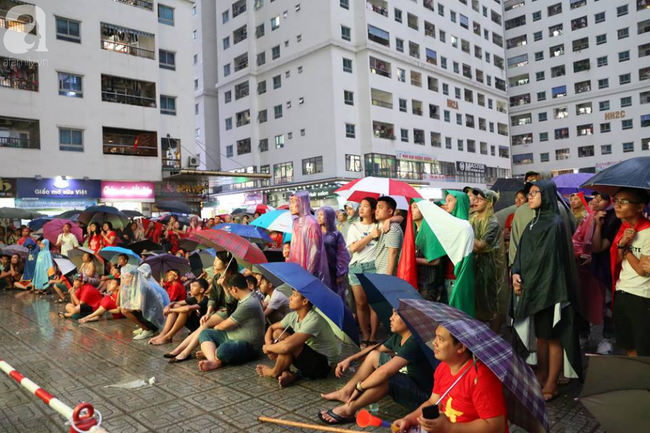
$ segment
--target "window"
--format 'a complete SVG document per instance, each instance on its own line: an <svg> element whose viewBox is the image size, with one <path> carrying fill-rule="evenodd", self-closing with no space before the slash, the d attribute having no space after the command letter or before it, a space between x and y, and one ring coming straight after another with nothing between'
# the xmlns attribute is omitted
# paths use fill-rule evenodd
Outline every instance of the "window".
<svg viewBox="0 0 650 433"><path fill-rule="evenodd" d="M538 113L538 121L540 122L547 121L548 119L547 113L545 112L542 112Z"/></svg>
<svg viewBox="0 0 650 433"><path fill-rule="evenodd" d="M608 65L608 57L606 56L602 56L604 57L598 57L597 60L597 66L599 67L603 67Z"/></svg>
<svg viewBox="0 0 650 433"><path fill-rule="evenodd" d="M270 20L271 22L271 26L272 32L280 27L280 16L278 15Z"/></svg>
<svg viewBox="0 0 650 433"><path fill-rule="evenodd" d="M228 158L232 158L234 155L234 145L229 145L227 146L226 147L226 157Z"/></svg>
<svg viewBox="0 0 650 433"><path fill-rule="evenodd" d="M640 104L642 105L650 103L650 91L644 91L646 92L641 92L639 96L640 98Z"/></svg>
<svg viewBox="0 0 650 433"><path fill-rule="evenodd" d="M586 124L584 125L578 125L577 128L577 136L582 136L593 135L593 124Z"/></svg>
<svg viewBox="0 0 650 433"><path fill-rule="evenodd" d="M280 88L281 86L281 75L278 75L273 77L273 88L276 89Z"/></svg>
<svg viewBox="0 0 650 433"><path fill-rule="evenodd" d="M555 100L555 98L559 98L567 96L567 90L566 86L559 86L552 89L552 96Z"/></svg>
<svg viewBox="0 0 650 433"><path fill-rule="evenodd" d="M256 27L256 33L255 31L256 37L258 39L264 36L265 34L265 29L264 22Z"/></svg>
<svg viewBox="0 0 650 433"><path fill-rule="evenodd" d="M340 7L344 9L349 10L349 0L340 0Z"/></svg>
<svg viewBox="0 0 650 433"><path fill-rule="evenodd" d="M638 55L640 58L643 57L650 56L650 43L646 44L638 46Z"/></svg>
<svg viewBox="0 0 650 433"><path fill-rule="evenodd" d="M224 92L224 100L226 104L231 102L232 100L232 93L231 91L228 91Z"/></svg>
<svg viewBox="0 0 650 433"><path fill-rule="evenodd" d="M601 145L601 154L604 155L608 155L612 153L612 148L611 144L606 144L608 145Z"/></svg>
<svg viewBox="0 0 650 433"><path fill-rule="evenodd" d="M56 17L56 29L57 39L66 41L70 42L81 43L80 28L82 22L60 17Z"/></svg>
<svg viewBox="0 0 650 433"><path fill-rule="evenodd" d="M323 156L318 156L320 157L315 157L302 160L302 171L303 175L310 175L323 172Z"/></svg>
<svg viewBox="0 0 650 433"><path fill-rule="evenodd" d="M557 128L559 129L555 129L554 134L556 140L567 139L569 138L569 129L567 128Z"/></svg>
<svg viewBox="0 0 650 433"><path fill-rule="evenodd" d="M620 29L617 31L618 39L623 39L629 37L629 28L622 28L624 29Z"/></svg>
<svg viewBox="0 0 650 433"><path fill-rule="evenodd" d="M237 154L240 155L251 153L251 138L247 138L242 140L238 140L236 144L237 146Z"/></svg>
<svg viewBox="0 0 650 433"><path fill-rule="evenodd" d="M631 74L628 73L626 74L619 75L619 84L623 85L624 84L629 84L631 81Z"/></svg>
<svg viewBox="0 0 650 433"><path fill-rule="evenodd" d="M231 11L227 10L222 13L222 23L224 23L224 24L228 22L230 18L230 12Z"/></svg>
<svg viewBox="0 0 650 433"><path fill-rule="evenodd" d="M574 84L574 89L576 94L587 92L591 90L591 84L590 80L585 80L587 81L578 82Z"/></svg>
<svg viewBox="0 0 650 433"><path fill-rule="evenodd" d="M351 59L349 59L343 58L343 71L348 73L352 73L353 71L353 64Z"/></svg>
<svg viewBox="0 0 650 433"><path fill-rule="evenodd" d="M354 105L354 93L350 91L344 90L344 103L347 105Z"/></svg>
<svg viewBox="0 0 650 433"><path fill-rule="evenodd" d="M596 24L601 23L606 21L606 13L604 12L599 13L595 14L595 22Z"/></svg>
<svg viewBox="0 0 650 433"><path fill-rule="evenodd" d="M574 73L582 72L585 71L590 70L590 60L588 59L584 59L582 60L576 61L573 63L573 67Z"/></svg>
<svg viewBox="0 0 650 433"><path fill-rule="evenodd" d="M281 104L279 105L274 106L274 118L277 119L282 118L283 116L283 108Z"/></svg>
<svg viewBox="0 0 650 433"><path fill-rule="evenodd" d="M622 120L622 130L634 129L633 128L633 120L631 119L624 119L626 120Z"/></svg>
<svg viewBox="0 0 650 433"><path fill-rule="evenodd" d="M258 119L259 123L263 123L267 122L268 118L268 114L266 109L262 110L260 110L258 114Z"/></svg>
<svg viewBox="0 0 650 433"><path fill-rule="evenodd" d="M278 45L273 47L272 48L272 59L275 60L279 58L280 58L280 45Z"/></svg>
<svg viewBox="0 0 650 433"><path fill-rule="evenodd" d="M341 26L341 38L346 41L351 41L351 30L350 28L345 26Z"/></svg>
<svg viewBox="0 0 650 433"><path fill-rule="evenodd" d="M621 108L628 107L632 105L632 98L630 97L622 97L620 100Z"/></svg>
<svg viewBox="0 0 650 433"><path fill-rule="evenodd" d="M541 20L542 16L542 15L541 11L535 11L537 12L533 12L533 21L537 21Z"/></svg>
<svg viewBox="0 0 650 433"><path fill-rule="evenodd" d="M361 163L361 159L360 155L347 154L345 155L346 165L346 171L357 172L361 172L362 170Z"/></svg>
<svg viewBox="0 0 650 433"><path fill-rule="evenodd" d="M547 152L543 153L540 153L540 162L549 162L549 153Z"/></svg>
<svg viewBox="0 0 650 433"><path fill-rule="evenodd" d="M588 20L587 16L582 16L584 17L577 18L571 21L571 27L572 31L575 31L584 28L588 26Z"/></svg>
<svg viewBox="0 0 650 433"><path fill-rule="evenodd" d="M600 101L599 104L599 111L608 111L610 108L610 102L608 101Z"/></svg>
<svg viewBox="0 0 650 433"><path fill-rule="evenodd" d="M260 81L257 86L257 91L258 95L261 95L266 93L267 88L266 84L266 80L262 80L264 81Z"/></svg>
<svg viewBox="0 0 650 433"><path fill-rule="evenodd" d="M543 133L539 133L539 140L540 142L544 142L548 141L548 132L541 132Z"/></svg>
<svg viewBox="0 0 650 433"><path fill-rule="evenodd" d="M279 164L274 164L273 168L274 172L274 178L275 184L281 184L288 183L293 181L293 162L286 162Z"/></svg>
<svg viewBox="0 0 650 433"><path fill-rule="evenodd" d="M557 3L557 4L552 5L547 8L548 17L549 17L562 13L562 5L561 3Z"/></svg>
<svg viewBox="0 0 650 433"><path fill-rule="evenodd" d="M408 142L409 140L409 130L407 129L401 129L400 132L401 141L404 142Z"/></svg>
<svg viewBox="0 0 650 433"><path fill-rule="evenodd" d="M356 138L356 126L353 124L346 123L345 126L346 134L346 138Z"/></svg>
<svg viewBox="0 0 650 433"><path fill-rule="evenodd" d="M63 128L59 128L59 149L62 151L66 151L83 152L83 130L77 129Z"/></svg>
<svg viewBox="0 0 650 433"><path fill-rule="evenodd" d="M650 150L650 138L643 138L641 144L642 144L641 149L642 151L646 151Z"/></svg>
<svg viewBox="0 0 650 433"><path fill-rule="evenodd" d="M628 5L625 5L617 7L617 17L620 17L628 14Z"/></svg>
<svg viewBox="0 0 650 433"><path fill-rule="evenodd" d="M601 34L603 35L597 35L596 37L596 41L597 45L599 45L607 43L607 35L605 34Z"/></svg>
<svg viewBox="0 0 650 433"><path fill-rule="evenodd" d="M607 133L611 132L611 124L609 123L601 123L600 126L600 133Z"/></svg>
<svg viewBox="0 0 650 433"><path fill-rule="evenodd" d="M104 127L102 139L103 147L103 154L108 155L128 155L133 156L158 157L158 142L157 133L155 132ZM138 146L133 145L137 142Z"/></svg>
<svg viewBox="0 0 650 433"><path fill-rule="evenodd" d="M379 44L386 46L390 46L390 36L388 32L372 25L368 25L368 39Z"/></svg>
<svg viewBox="0 0 650 433"><path fill-rule="evenodd" d="M268 150L268 139L264 138L266 139L260 139L258 146L260 152L267 152ZM260 168L260 173L269 173L263 169L264 166ZM268 170L268 166L267 167L266 165L267 169Z"/></svg>
<svg viewBox="0 0 650 433"><path fill-rule="evenodd" d="M623 152L625 153L634 152L634 143L632 142L627 142L622 144Z"/></svg>
<svg viewBox="0 0 650 433"><path fill-rule="evenodd" d="M618 58L619 62L623 62L631 60L630 59L630 51L628 50L621 52L618 53Z"/></svg>
<svg viewBox="0 0 650 433"><path fill-rule="evenodd" d="M168 6L162 4L158 4L158 19L159 23L160 23L172 26L174 25L174 9Z"/></svg>
<svg viewBox="0 0 650 433"><path fill-rule="evenodd" d="M275 136L274 140L276 149L280 149L284 147L285 140L284 138L284 134L279 135Z"/></svg>
<svg viewBox="0 0 650 433"><path fill-rule="evenodd" d="M257 54L256 62L257 66L263 66L266 62L266 53L264 52L262 52Z"/></svg>
<svg viewBox="0 0 650 433"><path fill-rule="evenodd" d="M587 115L592 113L592 106L591 102L586 102L588 103L584 103L578 104L576 106L576 115L578 116L583 115Z"/></svg>
<svg viewBox="0 0 650 433"><path fill-rule="evenodd" d="M543 39L543 33L542 31L538 31L533 34L534 38L534 41L538 41Z"/></svg>
<svg viewBox="0 0 650 433"><path fill-rule="evenodd" d="M176 97L161 95L160 98L161 110L161 114L172 115L176 116Z"/></svg>
<svg viewBox="0 0 650 433"><path fill-rule="evenodd" d="M534 160L533 153L528 153L524 154L512 155L512 161L513 165L521 165L530 164L534 163ZM500 154L501 152L501 146L500 148Z"/></svg>
<svg viewBox="0 0 650 433"><path fill-rule="evenodd" d="M83 98L83 80L82 76L66 73L58 72L59 88L59 95L77 98Z"/></svg>
<svg viewBox="0 0 650 433"><path fill-rule="evenodd" d="M570 158L570 151L569 147L564 149L556 149L555 152L555 159L558 160L565 160Z"/></svg>
<svg viewBox="0 0 650 433"><path fill-rule="evenodd" d="M594 145L589 145L591 146L584 146L578 147L578 158L591 157L595 155Z"/></svg>
<svg viewBox="0 0 650 433"><path fill-rule="evenodd" d="M250 124L250 110L245 110L240 112L236 113L236 125L237 127L241 127Z"/></svg>

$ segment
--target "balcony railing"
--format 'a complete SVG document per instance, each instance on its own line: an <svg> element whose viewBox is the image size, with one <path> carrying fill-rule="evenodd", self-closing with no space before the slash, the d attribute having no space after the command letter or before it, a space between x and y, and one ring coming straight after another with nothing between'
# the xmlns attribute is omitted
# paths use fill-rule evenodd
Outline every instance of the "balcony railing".
<svg viewBox="0 0 650 433"><path fill-rule="evenodd" d="M153 1L149 0L112 0L119 3L120 3L129 5L135 7L151 11L153 11L154 5Z"/></svg>
<svg viewBox="0 0 650 433"><path fill-rule="evenodd" d="M138 96L119 93L106 91L102 91L102 101L107 102L118 103L152 108L156 108L156 98L151 98Z"/></svg>
<svg viewBox="0 0 650 433"><path fill-rule="evenodd" d="M388 102L380 101L382 100L372 99L372 105L378 106L379 107L391 109L393 108L393 104Z"/></svg>
<svg viewBox="0 0 650 433"><path fill-rule="evenodd" d="M128 54L134 56L155 60L155 51L138 47L133 46L107 40L102 40L102 49L112 51Z"/></svg>
<svg viewBox="0 0 650 433"><path fill-rule="evenodd" d="M32 149L40 149L40 142L37 140L33 140L28 138L14 137L0 137L0 147L9 148Z"/></svg>
<svg viewBox="0 0 650 433"><path fill-rule="evenodd" d="M181 161L178 159L171 159L163 158L162 160L163 170L166 170L181 169Z"/></svg>

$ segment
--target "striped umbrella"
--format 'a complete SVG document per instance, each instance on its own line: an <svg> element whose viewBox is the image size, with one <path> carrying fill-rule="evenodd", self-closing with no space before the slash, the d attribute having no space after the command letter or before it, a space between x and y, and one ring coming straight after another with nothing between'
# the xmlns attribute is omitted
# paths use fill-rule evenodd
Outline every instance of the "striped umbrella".
<svg viewBox="0 0 650 433"><path fill-rule="evenodd" d="M272 231L276 231L286 233L292 233L293 221L293 217L288 210L275 210L264 214L252 221L249 225L260 227Z"/></svg>
<svg viewBox="0 0 650 433"><path fill-rule="evenodd" d="M256 205L252 205L247 207L246 209L247 213L253 214L257 213L262 214L264 214L268 212L276 210L274 207L264 204L258 204Z"/></svg>
<svg viewBox="0 0 650 433"><path fill-rule="evenodd" d="M266 263L267 260L263 252L259 247L240 236L223 230L218 230L210 229L197 232L188 239L195 240L208 247L213 248L217 251L228 251L239 259L252 264Z"/></svg>
<svg viewBox="0 0 650 433"><path fill-rule="evenodd" d="M397 202L399 209L409 209L409 200L416 198L422 198L420 194L411 186L404 182L388 178L366 177L349 182L334 192L349 201L359 202L367 197L372 197L376 199L382 196L392 196Z"/></svg>

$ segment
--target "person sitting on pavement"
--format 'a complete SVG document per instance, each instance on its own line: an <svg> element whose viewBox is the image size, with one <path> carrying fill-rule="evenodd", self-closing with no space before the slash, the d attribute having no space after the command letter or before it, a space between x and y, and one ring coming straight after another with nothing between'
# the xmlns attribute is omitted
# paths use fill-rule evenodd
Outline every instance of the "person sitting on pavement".
<svg viewBox="0 0 650 433"><path fill-rule="evenodd" d="M10 257L6 255L2 255L3 261L3 268L0 273L0 288L5 289L13 288L15 282L19 282L22 278L24 266L22 259L19 254L14 254Z"/></svg>
<svg viewBox="0 0 650 433"><path fill-rule="evenodd" d="M187 293L184 287L180 281L180 273L177 269L172 269L167 272L166 277L166 282L164 283L164 287L166 290L172 303L175 302L185 301L187 297Z"/></svg>
<svg viewBox="0 0 650 433"><path fill-rule="evenodd" d="M79 268L79 272L83 277L85 282L94 286L98 286L100 283L100 279L96 267L93 255L89 253L85 252L82 256L82 263Z"/></svg>
<svg viewBox="0 0 650 433"><path fill-rule="evenodd" d="M260 291L265 297L262 304L264 311L264 316L271 325L282 320L285 316L291 312L289 305L289 298L274 286L267 278L260 274L257 275L260 275L259 284Z"/></svg>
<svg viewBox="0 0 650 433"><path fill-rule="evenodd" d="M111 314L114 320L124 318L117 303L120 290L120 285L119 280L111 280L108 285L108 294L102 297L99 308L89 315L80 319L79 322L80 324L98 320L107 312Z"/></svg>
<svg viewBox="0 0 650 433"><path fill-rule="evenodd" d="M143 272L137 266L128 264L122 268L121 273L120 305L122 314L139 327L134 332L134 340L141 340L153 337L164 324L163 309L163 301L162 297L148 281Z"/></svg>
<svg viewBox="0 0 650 433"><path fill-rule="evenodd" d="M74 278L73 285L69 290L71 302L65 305L66 313L59 313L60 318L72 318L77 320L82 317L88 316L98 309L102 299L101 295L96 287L84 282L84 277L80 274L76 274Z"/></svg>
<svg viewBox="0 0 650 433"><path fill-rule="evenodd" d="M337 364L335 375L340 378L353 362L364 359L353 376L342 389L320 396L328 400L339 401L343 404L333 409L319 413L317 418L329 425L355 422L355 412L363 407L377 402L388 394L396 402L409 410L415 410L429 398L433 385L434 370L409 329L394 309L390 321L391 337L382 344L371 346Z"/></svg>
<svg viewBox="0 0 650 433"><path fill-rule="evenodd" d="M486 365L479 361L473 361L473 355L465 345L460 342L443 326L438 326L433 344L435 357L442 363L435 369L433 391L430 398L414 411L393 423L394 431L407 432L411 427L420 426L428 432L449 432L453 431L474 432L508 432L506 405L501 381ZM439 404L440 416L435 419L426 419L422 417L423 408L435 404L451 388Z"/></svg>
<svg viewBox="0 0 650 433"><path fill-rule="evenodd" d="M226 283L230 293L238 302L236 310L226 319L222 320L214 328L201 331L199 338L201 345L201 351L206 359L199 362L199 369L204 372L216 369L229 364L239 364L258 358L264 339L264 317L261 305L258 299L249 288L246 279L238 273L229 277Z"/></svg>
<svg viewBox="0 0 650 433"><path fill-rule="evenodd" d="M149 341L150 345L162 345L171 343L175 335L186 326L192 332L198 329L200 325L200 319L207 311L208 298L205 293L208 288L208 282L204 279L197 279L190 284L190 297L184 301L172 302L164 308L163 313L166 318L164 327L160 334Z"/></svg>
<svg viewBox="0 0 650 433"><path fill-rule="evenodd" d="M111 265L108 275L104 275L100 277L100 283L98 289L103 293L107 291L108 284L111 280L118 279L118 284L119 282L120 272L122 267L128 264L129 257L125 254L119 254L117 259L117 263Z"/></svg>
<svg viewBox="0 0 650 433"><path fill-rule="evenodd" d="M294 290L289 300L290 309L294 310L278 322L269 327L265 336L265 344L261 350L276 364L272 367L258 365L256 369L259 376L276 378L281 387L288 386L300 376L310 379L319 379L327 377L337 362L341 349L336 337L330 325L314 308L310 301L298 292ZM291 372L292 365L299 371L298 375Z"/></svg>

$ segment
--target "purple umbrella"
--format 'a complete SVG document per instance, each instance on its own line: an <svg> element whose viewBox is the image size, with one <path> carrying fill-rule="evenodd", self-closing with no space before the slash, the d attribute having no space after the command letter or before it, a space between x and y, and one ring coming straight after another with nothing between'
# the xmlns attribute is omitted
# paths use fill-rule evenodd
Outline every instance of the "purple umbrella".
<svg viewBox="0 0 650 433"><path fill-rule="evenodd" d="M539 383L530 367L515 353L510 345L481 322L461 311L448 305L422 300L400 299L399 314L421 338L425 343L434 340L437 326L442 325L463 344L503 382L509 421L522 427L528 432L537 432L550 431L550 427L545 404Z"/></svg>
<svg viewBox="0 0 650 433"><path fill-rule="evenodd" d="M75 223L70 220L66 219L54 219L43 226L43 236L50 241L52 245L56 245L57 239L59 234L63 233L63 228L65 224L70 224L71 228L71 232L77 239L81 244L83 241L83 230Z"/></svg>
<svg viewBox="0 0 650 433"><path fill-rule="evenodd" d="M175 269L179 271L182 276L191 270L190 262L186 258L173 255L173 254L166 253L164 254L159 254L151 256L144 260L143 264L149 264L152 270L152 275L159 283L164 280L164 275L170 270Z"/></svg>
<svg viewBox="0 0 650 433"><path fill-rule="evenodd" d="M28 248L18 245L11 245L1 249L2 253L2 254L12 256L10 255L16 254L20 255L23 260L27 258L29 252Z"/></svg>
<svg viewBox="0 0 650 433"><path fill-rule="evenodd" d="M591 192L591 190L588 190L581 187L581 185L590 179L596 174L590 173L570 173L566 174L560 175L552 179L556 185L559 193L563 195L567 195L580 192Z"/></svg>

